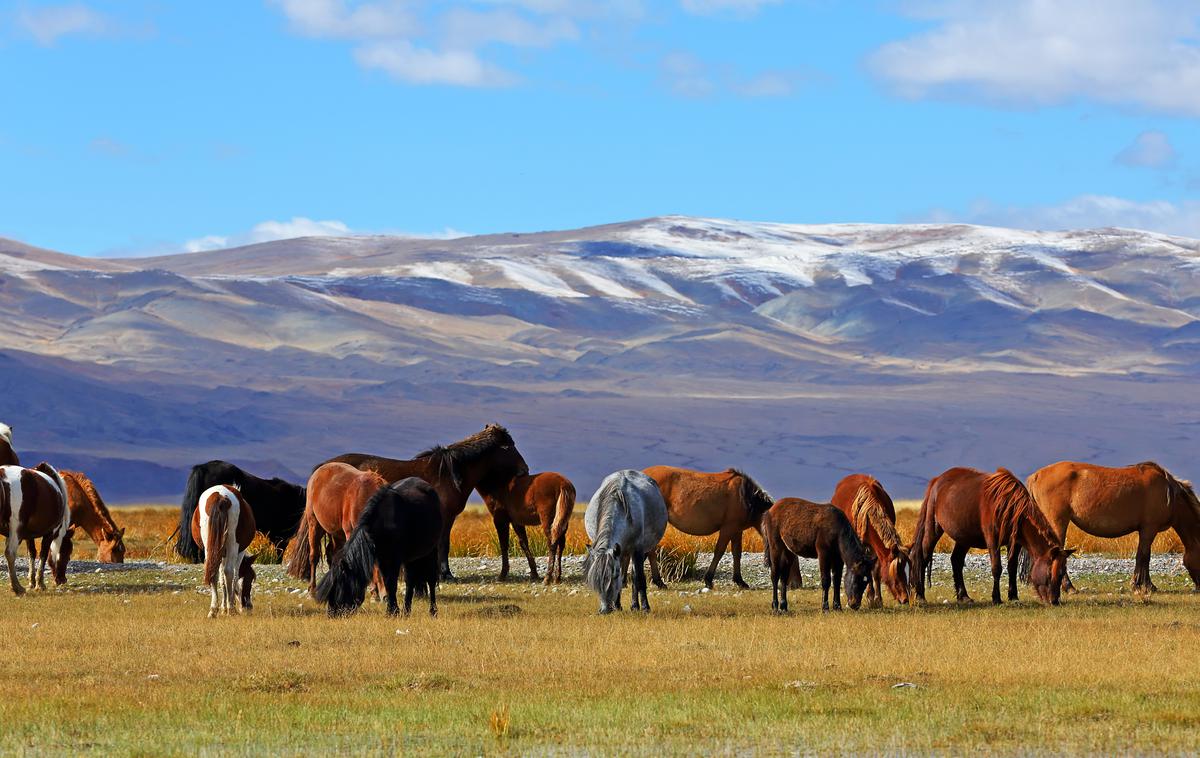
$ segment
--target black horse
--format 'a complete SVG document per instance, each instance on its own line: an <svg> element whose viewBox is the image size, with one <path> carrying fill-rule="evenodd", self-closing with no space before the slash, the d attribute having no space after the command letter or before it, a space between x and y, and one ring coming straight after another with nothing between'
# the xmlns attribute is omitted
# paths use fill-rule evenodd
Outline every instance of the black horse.
<svg viewBox="0 0 1200 758"><path fill-rule="evenodd" d="M410 613L414 591L428 592L431 615L436 615L436 587L438 580L438 545L442 530L442 517L440 501L434 488L420 478L410 477L380 488L368 501L351 536L317 587L315 600L327 604L331 616L350 614L361 606L377 565L384 584L388 615L399 613L396 595L399 572L404 568L406 589L403 613Z"/></svg>
<svg viewBox="0 0 1200 758"><path fill-rule="evenodd" d="M254 510L258 530L264 533L281 553L297 530L305 509L305 488L277 478L262 479L224 461L215 460L192 467L181 505L179 537L174 549L183 558L195 564L204 560L204 549L192 539L191 524L200 494L214 485L236 485Z"/></svg>

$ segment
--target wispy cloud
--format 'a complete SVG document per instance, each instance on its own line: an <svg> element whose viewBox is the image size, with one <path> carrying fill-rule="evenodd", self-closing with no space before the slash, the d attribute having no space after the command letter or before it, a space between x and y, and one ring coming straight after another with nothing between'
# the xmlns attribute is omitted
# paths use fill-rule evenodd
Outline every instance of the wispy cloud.
<svg viewBox="0 0 1200 758"><path fill-rule="evenodd" d="M147 36L153 32L153 27L148 25L136 27L124 23L87 5L80 3L22 6L15 13L15 25L18 30L43 46L53 46L61 39L74 36L86 37Z"/></svg>
<svg viewBox="0 0 1200 758"><path fill-rule="evenodd" d="M1105 195L1082 195L1057 204L1020 206L1002 206L984 200L963 211L936 208L911 220L968 223L1035 230L1059 230L1118 227L1144 230L1187 237L1200 238L1200 201L1173 202L1164 200L1140 201Z"/></svg>
<svg viewBox="0 0 1200 758"><path fill-rule="evenodd" d="M805 81L811 77L797 71L771 70L748 75L739 72L730 66L712 64L690 53L676 52L664 56L660 62L660 78L664 87L677 96L688 98L705 98L725 94L747 97L785 97L794 94Z"/></svg>
<svg viewBox="0 0 1200 758"><path fill-rule="evenodd" d="M248 231L227 235L208 235L187 241L177 249L165 252L199 252L268 242L306 237L345 237L384 234L404 237L428 239L451 239L470 235L450 227L439 232L425 233L385 232L368 232L352 230L345 222L338 220L314 220L300 215L287 220L268 220L255 225Z"/></svg>
<svg viewBox="0 0 1200 758"><path fill-rule="evenodd" d="M712 15L725 12L746 16L754 15L765 6L779 4L783 0L681 0L681 7L687 12L699 15Z"/></svg>
<svg viewBox="0 0 1200 758"><path fill-rule="evenodd" d="M425 4L387 0L351 4L345 0L270 0L286 16L290 30L306 37L347 40L353 44L353 57L362 68L380 70L398 81L414 84L483 87L508 86L521 78L488 58L487 49L499 46L517 49L545 48L578 41L584 36L580 24L614 18L627 19L639 18L643 12L640 1L626 0L605 3L582 0L478 0L473 4L459 3Z"/></svg>
<svg viewBox="0 0 1200 758"><path fill-rule="evenodd" d="M932 29L884 45L868 58L868 68L893 91L903 97L983 100L1023 106L1057 105L1081 99L1157 112L1200 117L1200 48L1195 44L1200 10L1195 3L1172 0L1013 0L1003 3L986 0L945 0L907 4L909 12L935 24Z"/></svg>
<svg viewBox="0 0 1200 758"><path fill-rule="evenodd" d="M1131 167L1164 168L1174 165L1177 158L1176 152L1168 136L1160 131L1145 131L1138 135L1132 143L1117 154L1113 159L1118 163Z"/></svg>

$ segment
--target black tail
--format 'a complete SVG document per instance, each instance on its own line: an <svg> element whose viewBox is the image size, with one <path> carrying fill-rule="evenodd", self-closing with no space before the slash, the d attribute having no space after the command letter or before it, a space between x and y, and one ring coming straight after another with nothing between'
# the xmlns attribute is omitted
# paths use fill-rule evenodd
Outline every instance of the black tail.
<svg viewBox="0 0 1200 758"><path fill-rule="evenodd" d="M364 603L367 586L371 583L376 562L376 545L372 532L381 503L390 488L384 487L372 496L362 513L358 523L340 554L317 586L315 600L327 604L330 615L342 615L353 612Z"/></svg>
<svg viewBox="0 0 1200 758"><path fill-rule="evenodd" d="M204 558L203 548L194 541L191 530L194 513L198 505L198 499L203 490L203 471L201 466L195 466L190 473L181 505L178 538L174 548L177 554L191 563L201 563Z"/></svg>

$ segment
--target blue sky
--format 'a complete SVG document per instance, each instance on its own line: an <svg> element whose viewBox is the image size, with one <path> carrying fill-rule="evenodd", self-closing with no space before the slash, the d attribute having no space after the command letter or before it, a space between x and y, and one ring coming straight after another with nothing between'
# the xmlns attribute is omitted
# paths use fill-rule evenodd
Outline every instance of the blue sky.
<svg viewBox="0 0 1200 758"><path fill-rule="evenodd" d="M788 0L482 0L471 2L277 0L16 2L0 4L0 236L81 255L123 255L196 249L311 233L452 233L565 228L671 213L804 223L950 220L1039 228L1121 225L1200 237L1200 2L1071 0L832 2Z"/></svg>

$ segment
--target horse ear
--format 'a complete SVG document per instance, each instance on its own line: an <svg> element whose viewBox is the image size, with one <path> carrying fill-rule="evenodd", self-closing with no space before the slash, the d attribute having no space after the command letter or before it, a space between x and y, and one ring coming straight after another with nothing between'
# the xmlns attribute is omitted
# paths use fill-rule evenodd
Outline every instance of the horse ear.
<svg viewBox="0 0 1200 758"><path fill-rule="evenodd" d="M1063 550L1064 557L1069 557L1074 554L1077 550L1077 548L1071 548Z"/></svg>
<svg viewBox="0 0 1200 758"><path fill-rule="evenodd" d="M119 529L119 535L123 538L126 532L126 527L123 527Z"/></svg>

